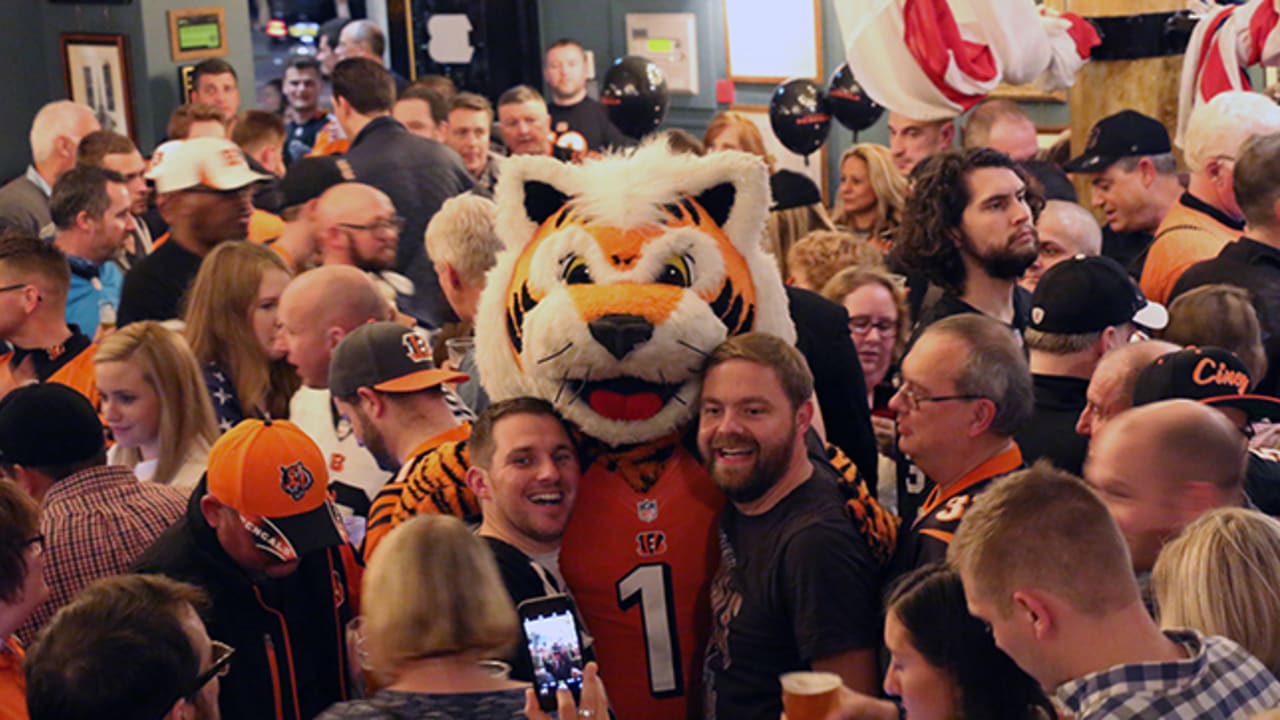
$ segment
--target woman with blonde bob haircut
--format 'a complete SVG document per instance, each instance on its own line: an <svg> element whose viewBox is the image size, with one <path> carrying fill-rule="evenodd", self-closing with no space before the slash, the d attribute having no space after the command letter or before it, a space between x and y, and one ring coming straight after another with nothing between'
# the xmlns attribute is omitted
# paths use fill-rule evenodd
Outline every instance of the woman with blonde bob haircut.
<svg viewBox="0 0 1280 720"><path fill-rule="evenodd" d="M1161 625L1166 628L1188 627L1209 635L1220 635L1235 641L1260 660L1274 673L1280 672L1280 587L1276 570L1280 565L1280 522L1259 512L1240 508L1220 508L1201 516L1161 550L1153 569L1152 584L1158 607Z"/></svg>
<svg viewBox="0 0 1280 720"><path fill-rule="evenodd" d="M141 321L129 325L109 335L101 341L94 357L98 385L102 399L102 413L116 441L109 453L108 463L132 467L140 480L173 485L182 489L194 489L205 469L209 449L218 436L212 406L197 362L183 338L156 321Z"/></svg>
<svg viewBox="0 0 1280 720"><path fill-rule="evenodd" d="M470 717L483 706L486 718L524 718L526 684L497 677L479 661L506 656L519 636L517 616L500 578L495 560L483 541L453 516L418 515L390 532L370 562L363 579L363 634L369 669L386 686L370 698L336 705L319 717L325 720L351 717L388 718L436 716Z"/></svg>
<svg viewBox="0 0 1280 720"><path fill-rule="evenodd" d="M266 247L245 242L227 242L218 246L205 258L189 292L185 314L186 336L197 359L201 364L220 425L225 429L248 417L287 419L291 397L301 384L294 369L284 358L284 349L275 347L278 299L291 278L290 269L278 254Z"/></svg>
<svg viewBox="0 0 1280 720"><path fill-rule="evenodd" d="M890 150L884 146L868 143L860 143L849 148L842 155L840 165L841 179L838 198L831 214L838 228L880 242L884 251L900 222L907 195L907 181L897 170Z"/></svg>

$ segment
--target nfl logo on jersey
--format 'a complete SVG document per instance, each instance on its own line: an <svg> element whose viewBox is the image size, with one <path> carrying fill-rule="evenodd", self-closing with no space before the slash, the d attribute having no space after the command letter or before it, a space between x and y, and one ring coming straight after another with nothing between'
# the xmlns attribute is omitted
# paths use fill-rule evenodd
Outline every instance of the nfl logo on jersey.
<svg viewBox="0 0 1280 720"><path fill-rule="evenodd" d="M653 499L644 499L637 502L637 510L639 519L643 522L650 523L656 521L658 514L658 508L657 501Z"/></svg>

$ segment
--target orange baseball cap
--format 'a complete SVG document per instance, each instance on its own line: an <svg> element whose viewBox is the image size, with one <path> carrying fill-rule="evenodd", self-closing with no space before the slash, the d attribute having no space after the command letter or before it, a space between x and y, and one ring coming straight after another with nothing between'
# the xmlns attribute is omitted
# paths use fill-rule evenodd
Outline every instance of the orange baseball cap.
<svg viewBox="0 0 1280 720"><path fill-rule="evenodd" d="M220 503L237 511L259 548L283 561L297 559L314 550L346 542L344 527L328 496L328 473L322 452L311 438L289 420L244 420L219 438L211 448L206 476L208 490Z"/></svg>

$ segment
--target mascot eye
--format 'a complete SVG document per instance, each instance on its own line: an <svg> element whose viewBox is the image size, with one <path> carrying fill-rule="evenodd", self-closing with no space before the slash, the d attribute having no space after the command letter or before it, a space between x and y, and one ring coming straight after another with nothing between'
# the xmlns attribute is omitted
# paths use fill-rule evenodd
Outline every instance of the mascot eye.
<svg viewBox="0 0 1280 720"><path fill-rule="evenodd" d="M593 282L591 274L585 260L581 257L573 256L566 262L562 271L562 280L568 284L589 284Z"/></svg>
<svg viewBox="0 0 1280 720"><path fill-rule="evenodd" d="M671 257L660 271L656 279L657 283L673 285L681 287L690 287L692 283L691 272L691 262L685 255L677 255Z"/></svg>

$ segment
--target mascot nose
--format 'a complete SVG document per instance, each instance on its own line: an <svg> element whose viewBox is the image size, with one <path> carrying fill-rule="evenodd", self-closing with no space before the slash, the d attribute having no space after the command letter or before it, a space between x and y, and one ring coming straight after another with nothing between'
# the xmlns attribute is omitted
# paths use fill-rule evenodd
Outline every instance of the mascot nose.
<svg viewBox="0 0 1280 720"><path fill-rule="evenodd" d="M589 323L589 330L594 339L620 361L638 345L649 340L653 332L653 325L643 317L629 314L607 314Z"/></svg>

